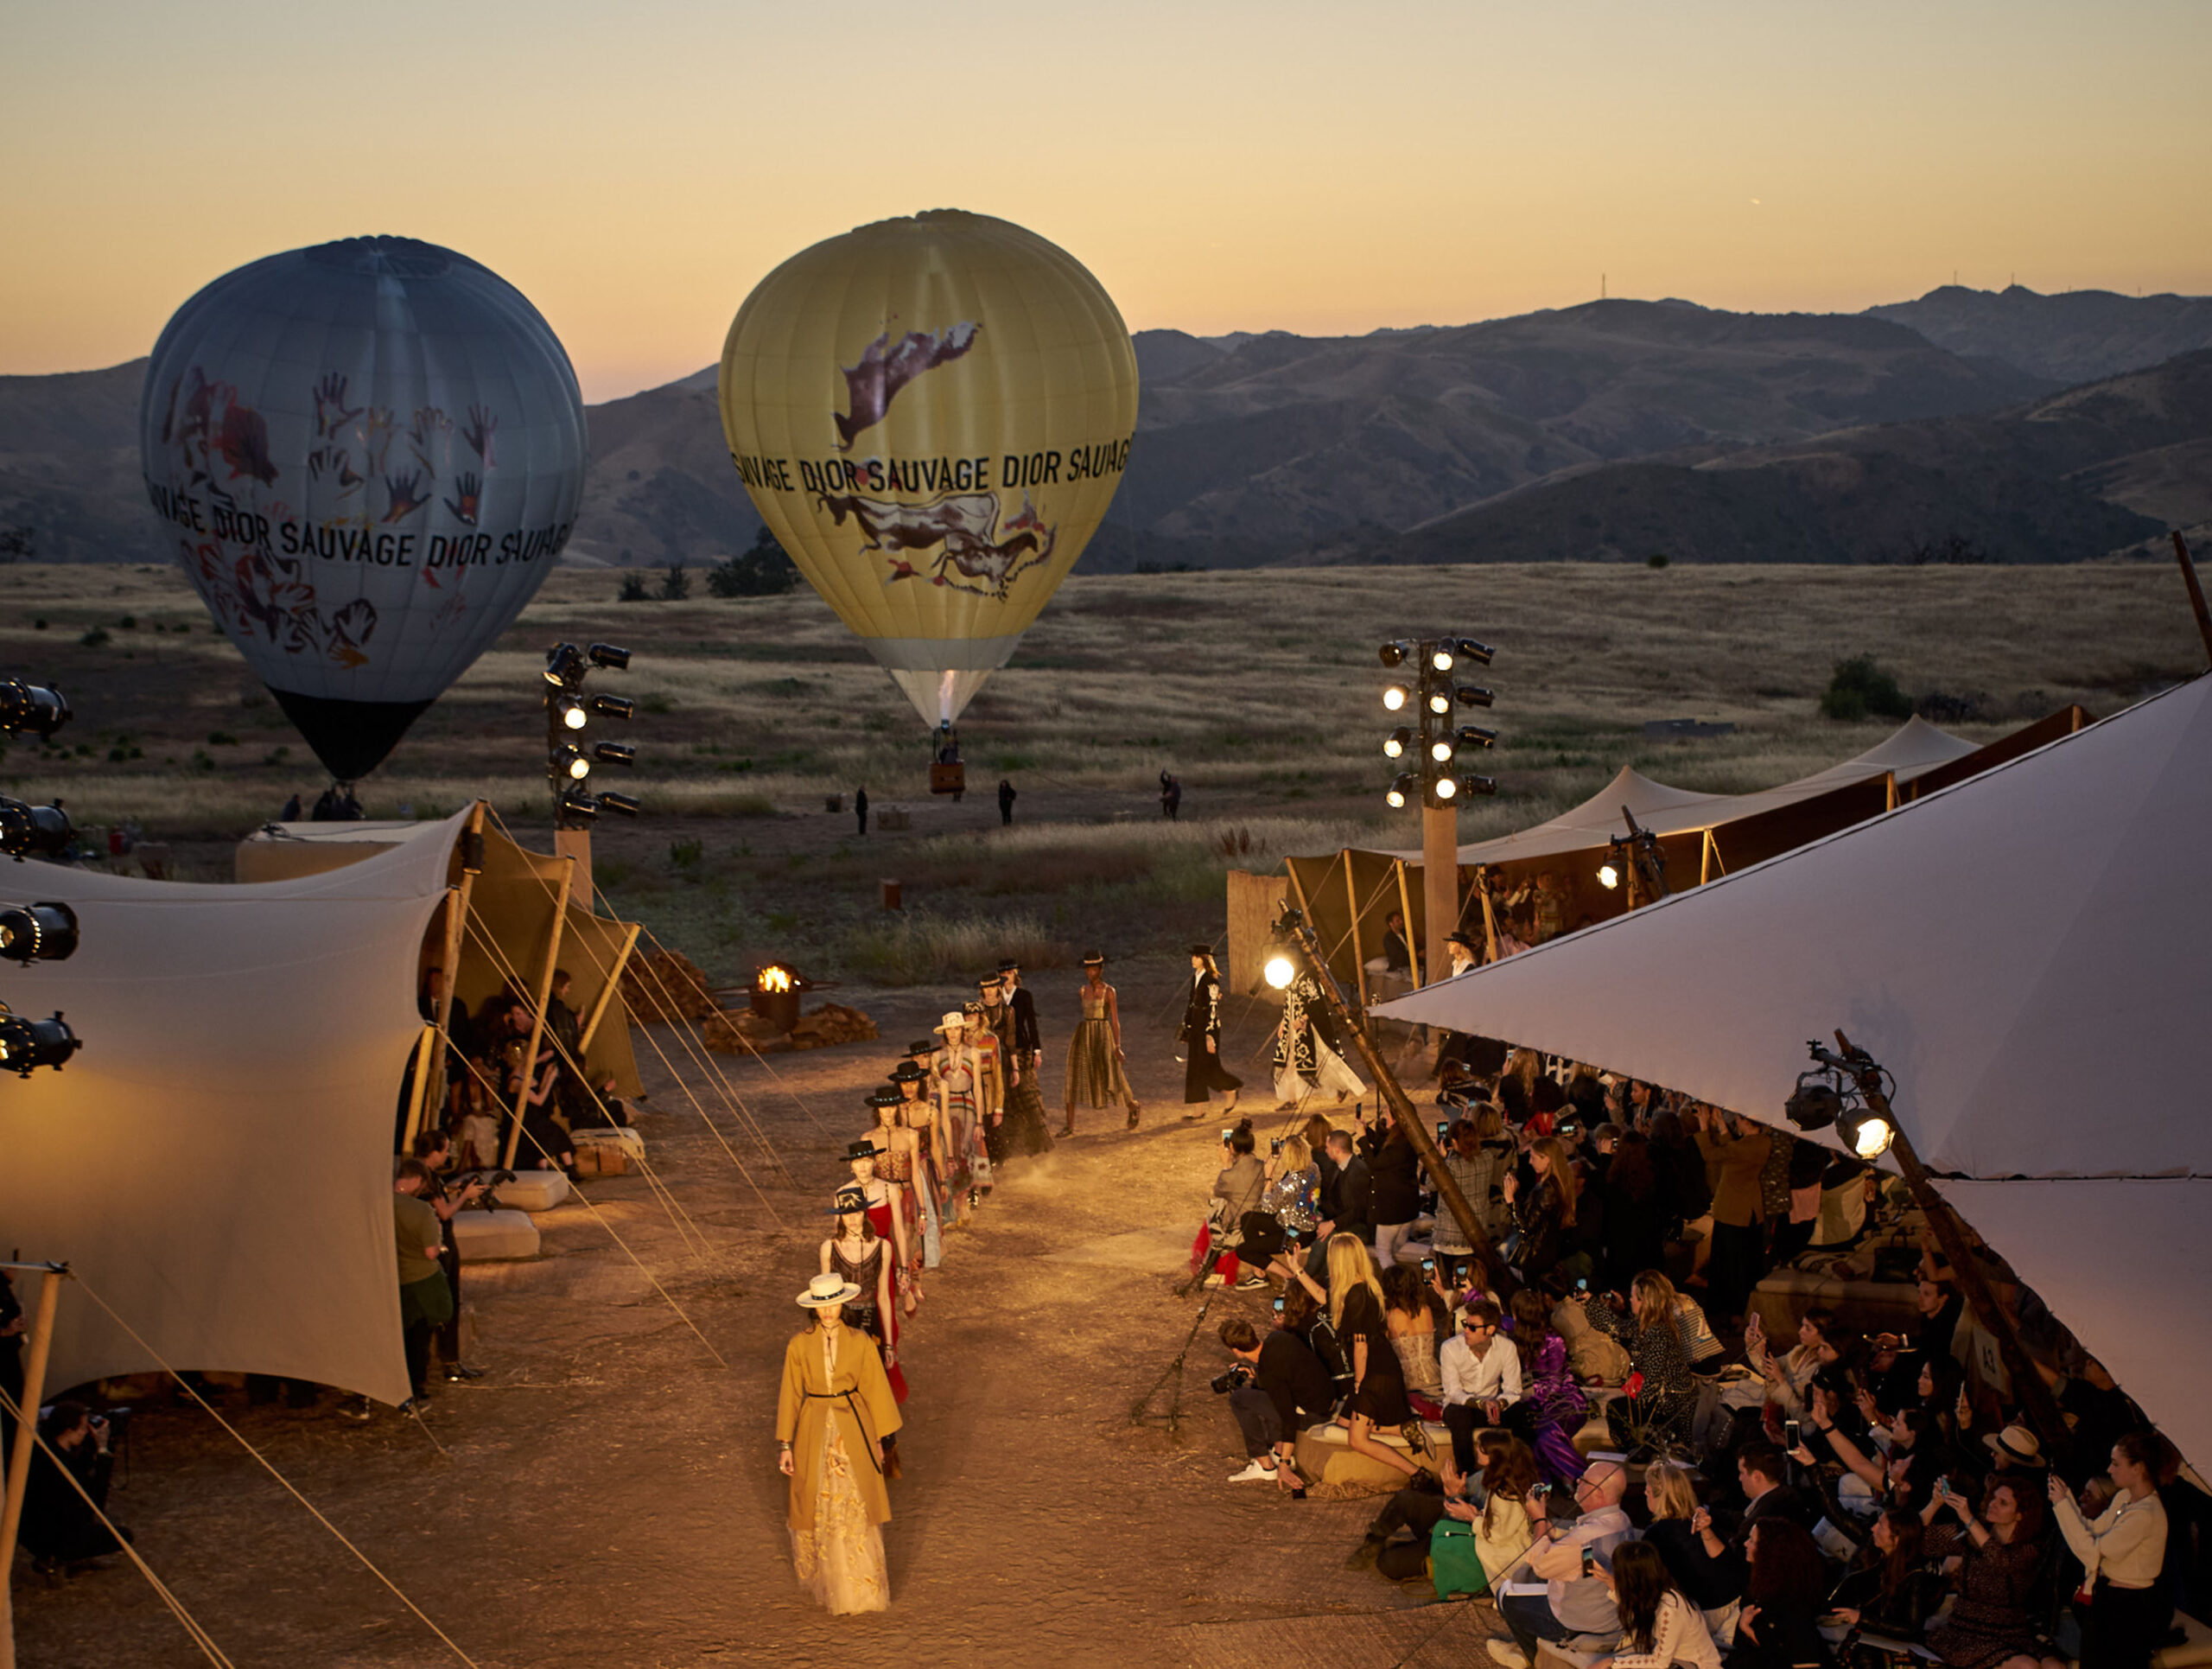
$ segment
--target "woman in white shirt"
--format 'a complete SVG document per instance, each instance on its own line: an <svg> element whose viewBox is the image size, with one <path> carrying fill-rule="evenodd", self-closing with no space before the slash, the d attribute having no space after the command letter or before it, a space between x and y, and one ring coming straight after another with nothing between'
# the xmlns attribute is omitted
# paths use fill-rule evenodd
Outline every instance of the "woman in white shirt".
<svg viewBox="0 0 2212 1669"><path fill-rule="evenodd" d="M2172 1607L2160 1586L2169 1524L2155 1486L2164 1456L2164 1440L2151 1433L2124 1436L2113 1448L2108 1474L2118 1492L2107 1509L2094 1521L2087 1520L2069 1487L2054 1473L2048 1486L2055 1515L2064 1540L2085 1567L2084 1583L2093 1594L2084 1621L2081 1669L2142 1669L2171 1623Z"/></svg>
<svg viewBox="0 0 2212 1669"><path fill-rule="evenodd" d="M1677 1589L1657 1548L1642 1541L1628 1541L1615 1548L1605 1581L1613 1596L1624 1630L1620 1647L1611 1658L1599 1659L1591 1669L1669 1669L1675 1665L1697 1666L1697 1669L1719 1669L1719 1655L1700 1610Z"/></svg>

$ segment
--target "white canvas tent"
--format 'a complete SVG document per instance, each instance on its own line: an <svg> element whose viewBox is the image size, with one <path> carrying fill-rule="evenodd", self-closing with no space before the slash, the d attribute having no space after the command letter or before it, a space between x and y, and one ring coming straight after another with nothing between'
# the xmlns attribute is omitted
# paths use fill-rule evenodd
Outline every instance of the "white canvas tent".
<svg viewBox="0 0 2212 1669"><path fill-rule="evenodd" d="M2205 880L2207 831L2212 831L2212 678L2202 678L1887 815L1384 1007L1382 1015L1488 1035L1597 1063L1777 1124L1811 1040L1840 1028L1896 1075L1897 1115L1941 1188L2190 1456L2212 1460L2212 1411L2200 1392L2212 1370L2212 1119L2202 1045L2212 994L2212 887Z"/></svg>
<svg viewBox="0 0 2212 1669"><path fill-rule="evenodd" d="M84 1048L64 1069L0 1082L0 1243L29 1260L65 1261L170 1364L302 1377L397 1403L409 1394L401 1344L389 1179L396 1094L421 1028L412 997L424 933L443 901L458 817L359 863L296 879L245 887L155 882L40 864L0 865L0 895L65 901L81 918L81 946L68 961L7 969L0 994L19 1013L63 1012ZM157 1364L79 1291L64 1286L47 1383L50 1390Z"/></svg>

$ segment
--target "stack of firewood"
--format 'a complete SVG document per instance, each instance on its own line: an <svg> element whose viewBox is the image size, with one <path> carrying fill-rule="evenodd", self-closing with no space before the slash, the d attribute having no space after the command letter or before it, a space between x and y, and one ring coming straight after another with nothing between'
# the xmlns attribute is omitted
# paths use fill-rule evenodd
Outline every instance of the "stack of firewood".
<svg viewBox="0 0 2212 1669"><path fill-rule="evenodd" d="M747 1010L721 1011L709 1018L703 1029L709 1048L731 1054L791 1052L874 1040L879 1035L874 1022L860 1010L836 1003L825 1003L804 1015L791 1033L785 1035L766 1019Z"/></svg>
<svg viewBox="0 0 2212 1669"><path fill-rule="evenodd" d="M623 970L620 995L632 1020L647 1023L667 1023L677 1019L712 1021L720 1012L703 970L677 952L635 954Z"/></svg>

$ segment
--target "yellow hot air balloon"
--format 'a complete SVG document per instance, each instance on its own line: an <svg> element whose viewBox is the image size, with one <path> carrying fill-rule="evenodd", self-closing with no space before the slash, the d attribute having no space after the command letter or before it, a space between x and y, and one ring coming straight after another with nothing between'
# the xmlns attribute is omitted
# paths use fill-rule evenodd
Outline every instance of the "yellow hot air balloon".
<svg viewBox="0 0 2212 1669"><path fill-rule="evenodd" d="M1125 468L1137 409L1138 373L1127 328L1104 288L1065 251L1005 220L951 209L866 225L796 254L760 281L734 318L721 358L719 398L727 440L753 504L804 575L884 666L928 723L948 726L1014 647L1077 560L1105 513Z"/></svg>

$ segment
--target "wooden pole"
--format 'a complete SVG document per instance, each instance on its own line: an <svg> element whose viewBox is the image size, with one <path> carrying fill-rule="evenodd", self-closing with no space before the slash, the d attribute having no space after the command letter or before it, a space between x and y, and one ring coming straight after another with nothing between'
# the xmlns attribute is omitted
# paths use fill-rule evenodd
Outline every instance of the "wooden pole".
<svg viewBox="0 0 2212 1669"><path fill-rule="evenodd" d="M1885 792L1885 812L1897 810L1900 803L1897 780L1894 769L1885 773L1884 778Z"/></svg>
<svg viewBox="0 0 2212 1669"><path fill-rule="evenodd" d="M1887 1123L1892 1133L1891 1148L1908 1187L1952 1267L1954 1279L1978 1323L1995 1339L2019 1404L2055 1463L2064 1459L2069 1446L2069 1430L2050 1391L2027 1354L2011 1319L1996 1300L1974 1258L1958 1216L1935 1188L1893 1112L1875 1071L1856 1073L1859 1090L1869 1111ZM1846 1058L1866 1060L1839 1029L1834 1035Z"/></svg>
<svg viewBox="0 0 2212 1669"><path fill-rule="evenodd" d="M1432 971L1450 967L1447 936L1457 929L1459 914L1458 848L1459 818L1456 801L1438 805L1428 804L1425 795L1422 813L1426 965Z"/></svg>
<svg viewBox="0 0 2212 1669"><path fill-rule="evenodd" d="M442 1039L449 1034L451 1006L455 998L463 938L475 876L464 857L463 873L457 886L448 887L445 942L442 968L442 990L434 1016L434 1023ZM463 838L465 842L480 841L486 808L485 801L474 801ZM443 1050L439 1051L440 1065L445 1064Z"/></svg>
<svg viewBox="0 0 2212 1669"><path fill-rule="evenodd" d="M1403 940L1407 947L1410 964L1409 973L1414 986L1418 987L1424 983L1422 977L1423 969L1428 965L1426 960L1425 948L1416 949L1411 927L1412 914L1406 866L1402 859L1395 860L1396 888L1400 901L1400 913L1404 927ZM1433 976L1435 970L1429 966L1429 972Z"/></svg>
<svg viewBox="0 0 2212 1669"><path fill-rule="evenodd" d="M1363 1024L1369 1003L1363 946L1360 934L1360 908L1357 893L1351 850L1347 848L1339 854L1344 875L1346 901L1349 914L1348 935L1352 954L1354 974Z"/></svg>
<svg viewBox="0 0 2212 1669"><path fill-rule="evenodd" d="M579 1071L597 1029L619 988L620 980L632 955L641 932L641 924L630 924L602 989L581 1030L576 1052L576 1064Z"/></svg>
<svg viewBox="0 0 2212 1669"><path fill-rule="evenodd" d="M2212 657L2212 609L2208 609L2207 601L2188 548L2179 530L2171 532L2172 543L2183 575L2194 615L2209 657Z"/></svg>
<svg viewBox="0 0 2212 1669"><path fill-rule="evenodd" d="M545 955L536 994L531 1034L523 1062L522 1078L504 1151L503 1168L512 1169L517 1155L524 1110L537 1078L536 1057L543 1032L545 1014L565 927L565 914L575 872L575 859L565 862L556 892Z"/></svg>
<svg viewBox="0 0 2212 1669"><path fill-rule="evenodd" d="M434 1059L442 1064L442 1055L436 1047L440 1041L440 1032L436 1025L425 1023L421 1033L415 1057L408 1111L402 1148L403 1156L410 1152L415 1137L422 1127L428 1086Z"/></svg>
<svg viewBox="0 0 2212 1669"><path fill-rule="evenodd" d="M1715 850L1713 831L1708 828L1702 831L1700 848L1700 886L1706 884L1710 881L1712 865Z"/></svg>
<svg viewBox="0 0 2212 1669"><path fill-rule="evenodd" d="M1491 964L1501 960L1498 932L1493 893L1494 878L1488 865L1478 866L1476 884L1482 908L1485 938L1485 960Z"/></svg>
<svg viewBox="0 0 2212 1669"><path fill-rule="evenodd" d="M28 1478L35 1451L38 1411L42 1395L60 1283L66 1272L66 1265L48 1265L43 1271L29 1335L19 1415L5 1479L4 1497L0 1497L0 1669L16 1669L16 1659L12 1624L11 1577Z"/></svg>
<svg viewBox="0 0 2212 1669"><path fill-rule="evenodd" d="M1322 958L1313 932L1301 914L1294 923L1278 923L1278 936L1285 934L1298 946L1341 1031L1350 1036L1368 1072L1375 1078L1380 1097L1387 1100L1435 1185L1440 1202L1452 1212L1491 1284L1503 1298L1510 1298L1516 1284L1441 1157L1430 1133L1365 1030L1353 1023L1342 994Z"/></svg>

